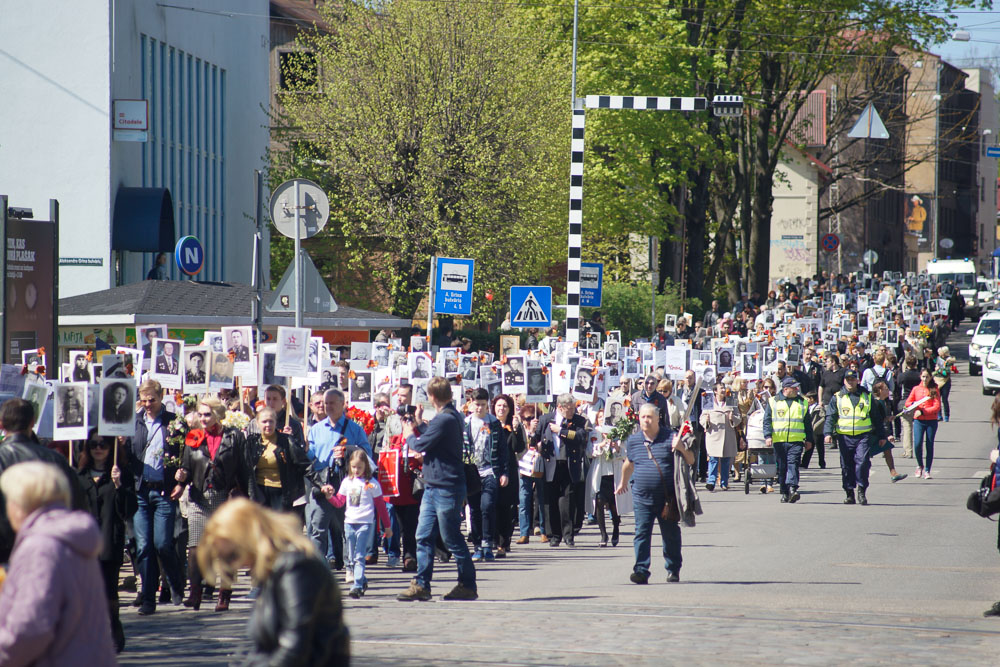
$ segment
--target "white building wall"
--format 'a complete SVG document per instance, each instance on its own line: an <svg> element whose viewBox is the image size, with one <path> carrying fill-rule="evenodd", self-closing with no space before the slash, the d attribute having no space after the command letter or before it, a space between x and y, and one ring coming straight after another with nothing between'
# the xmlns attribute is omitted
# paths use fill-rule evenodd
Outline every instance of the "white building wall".
<svg viewBox="0 0 1000 667"><path fill-rule="evenodd" d="M250 282L252 265L254 197L252 170L263 168L268 139L269 71L269 5L267 0L202 0L197 3L180 3L201 11L166 8L151 0L56 0L52 2L0 1L0 77L7 99L0 107L0 193L10 195L12 205L34 207L36 216L46 217L49 197L61 201L61 257L100 257L105 263L100 267L60 267L60 295L67 296L103 289L115 284L114 258L110 248L114 199L119 187L169 187L174 199L176 236L194 234L206 247L206 264L198 279ZM149 144L112 141L110 113L113 99L144 99L152 89L143 83L143 37L165 53L164 85L151 101L150 135L163 137L173 159L155 161ZM152 263L154 255L125 252L122 282L141 280ZM200 64L213 83L199 98L196 76L187 87L180 68ZM188 120L192 131L210 131L201 143L187 142ZM211 157L185 148L194 145L215 147ZM197 112L214 120L210 128L197 128ZM171 277L181 277L170 261ZM160 170L150 169L153 163L167 166Z"/></svg>
<svg viewBox="0 0 1000 667"><path fill-rule="evenodd" d="M60 295L67 296L111 287L112 269L109 259L111 201L108 185L110 174L109 3L89 1L29 2L22 0L0 0L0 84L5 95L0 107L0 192L9 196L11 206L31 207L36 218L48 219L50 197L60 201L60 257L103 258L103 267L63 266L60 270Z"/></svg>
<svg viewBox="0 0 1000 667"><path fill-rule="evenodd" d="M992 84L993 74L990 70L983 68L963 69L969 76L965 87L980 93L979 124L978 181L979 196L976 227L979 240L977 258L978 269L985 275L989 275L992 269L992 253L997 245L996 225L997 221L997 196L998 158L986 156L986 148L1000 146L1000 111Z"/></svg>

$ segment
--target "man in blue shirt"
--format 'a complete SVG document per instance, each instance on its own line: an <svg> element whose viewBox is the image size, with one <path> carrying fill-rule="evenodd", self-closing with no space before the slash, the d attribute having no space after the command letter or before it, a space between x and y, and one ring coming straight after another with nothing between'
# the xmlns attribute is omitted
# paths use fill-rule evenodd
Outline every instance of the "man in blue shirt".
<svg viewBox="0 0 1000 667"><path fill-rule="evenodd" d="M306 493L306 522L308 534L322 555L329 557L328 548L331 547L336 569L343 568L343 528L344 508L335 508L327 499L337 493L349 453L347 449L360 448L372 458L372 452L364 430L356 423L345 416L345 396L339 389L329 389L324 396L324 404L327 417L309 429L307 456L311 462ZM332 526L334 534L333 544L330 544L330 530Z"/></svg>
<svg viewBox="0 0 1000 667"><path fill-rule="evenodd" d="M674 482L674 451L680 452L690 466L694 461L693 453L684 447L679 438L675 444L674 432L667 426L660 426L660 415L655 403L645 403L639 409L639 431L626 440L626 459L622 468L621 480L615 494L623 494L631 478L635 524L634 542L635 562L630 579L635 584L647 584L650 575L652 530L654 519L659 523L668 582L678 582L682 563L681 548L680 514L677 504Z"/></svg>
<svg viewBox="0 0 1000 667"><path fill-rule="evenodd" d="M416 535L417 549L417 573L407 590L397 596L400 601L430 601L436 537L439 533L445 545L455 558L458 574L458 584L443 598L447 600L477 600L476 571L460 528L466 497L466 485L463 457L464 419L452 402L451 384L444 377L433 377L427 385L427 393L437 413L421 434L417 434L412 423L403 423L403 435L411 452L416 452L414 458L421 462L425 487L420 506Z"/></svg>

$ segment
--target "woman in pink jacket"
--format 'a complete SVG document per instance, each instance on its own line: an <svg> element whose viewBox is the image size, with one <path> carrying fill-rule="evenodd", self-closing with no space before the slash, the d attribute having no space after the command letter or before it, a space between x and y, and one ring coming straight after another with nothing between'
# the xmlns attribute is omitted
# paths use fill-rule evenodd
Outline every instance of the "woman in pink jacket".
<svg viewBox="0 0 1000 667"><path fill-rule="evenodd" d="M912 389L906 401L906 408L923 399L928 398L914 411L913 434L913 444L918 464L915 473L916 478L932 479L931 470L933 462L934 446L934 440L938 425L938 416L941 406L940 393L934 381L930 371L925 369L921 373L921 382ZM924 465L923 446L925 440L927 450L926 467Z"/></svg>
<svg viewBox="0 0 1000 667"><path fill-rule="evenodd" d="M100 531L90 513L65 509L71 504L71 494L66 474L53 464L35 461L14 464L0 475L0 488L6 501L7 515L17 535L6 577L0 592L0 665L7 667L33 666L45 667L117 664L108 618L109 614L102 576L97 558L104 547Z"/></svg>

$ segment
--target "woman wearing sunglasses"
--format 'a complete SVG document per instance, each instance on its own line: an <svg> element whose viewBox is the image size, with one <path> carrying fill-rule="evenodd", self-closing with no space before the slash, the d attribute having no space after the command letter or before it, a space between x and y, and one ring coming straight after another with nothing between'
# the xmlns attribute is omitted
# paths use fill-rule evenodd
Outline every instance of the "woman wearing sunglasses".
<svg viewBox="0 0 1000 667"><path fill-rule="evenodd" d="M119 449L117 458L122 465L115 465L116 458L112 449L115 445L115 438L101 436L93 429L84 445L79 461L78 475L87 500L88 509L97 521L102 535L102 550L98 557L110 610L112 635L117 651L124 649L124 632L119 617L118 592L119 571L122 565L126 534L125 522L138 510L134 480L129 466L125 465L123 449Z"/></svg>

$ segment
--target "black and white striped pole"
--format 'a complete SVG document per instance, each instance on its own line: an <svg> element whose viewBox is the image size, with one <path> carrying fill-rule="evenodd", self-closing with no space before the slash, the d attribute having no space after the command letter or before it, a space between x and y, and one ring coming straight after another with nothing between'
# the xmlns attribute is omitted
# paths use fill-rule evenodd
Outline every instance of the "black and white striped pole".
<svg viewBox="0 0 1000 667"><path fill-rule="evenodd" d="M743 96L733 95L719 95L714 97L710 105L705 97L658 97L595 95L574 99L572 126L568 240L566 335L567 342L579 343L582 241L583 164L585 140L585 109L646 110L694 112L712 110L714 115L721 117L737 117L743 115Z"/></svg>

